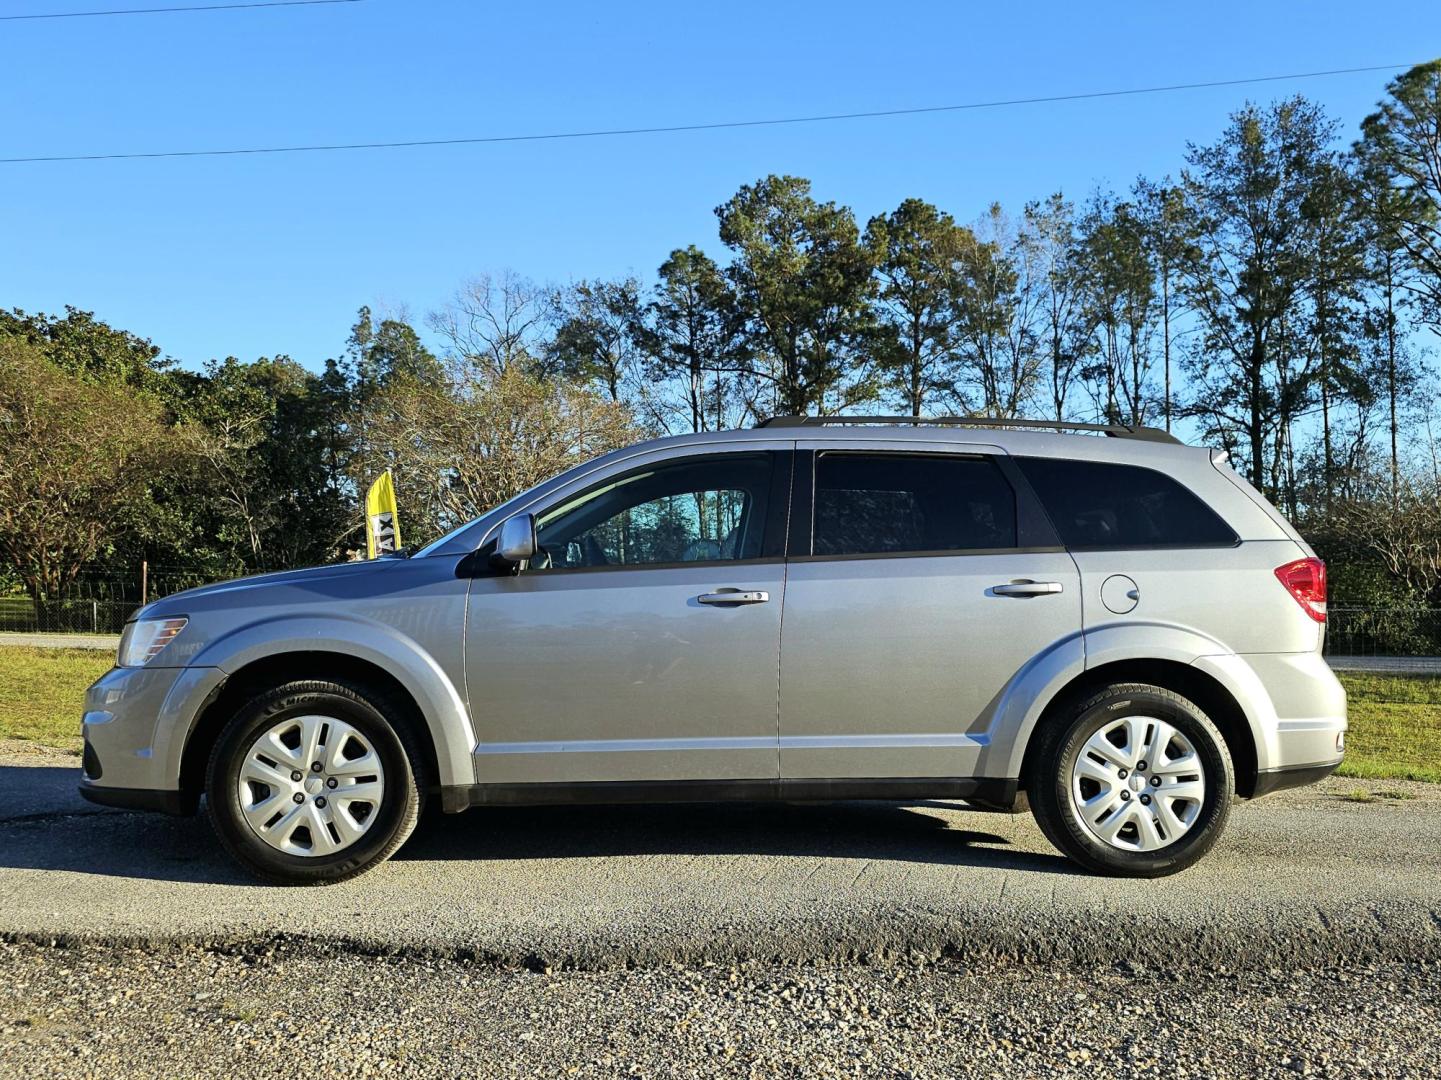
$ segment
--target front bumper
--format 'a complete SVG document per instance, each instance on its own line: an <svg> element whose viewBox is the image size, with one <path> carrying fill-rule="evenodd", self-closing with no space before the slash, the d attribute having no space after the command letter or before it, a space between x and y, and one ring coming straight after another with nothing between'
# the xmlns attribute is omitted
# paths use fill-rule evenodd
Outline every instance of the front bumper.
<svg viewBox="0 0 1441 1080"><path fill-rule="evenodd" d="M180 790L180 766L185 739L204 699L224 678L219 669L190 667L113 668L87 689L81 728L84 742L82 795L90 801L106 805L184 813L194 810L194 796L187 800Z"/></svg>

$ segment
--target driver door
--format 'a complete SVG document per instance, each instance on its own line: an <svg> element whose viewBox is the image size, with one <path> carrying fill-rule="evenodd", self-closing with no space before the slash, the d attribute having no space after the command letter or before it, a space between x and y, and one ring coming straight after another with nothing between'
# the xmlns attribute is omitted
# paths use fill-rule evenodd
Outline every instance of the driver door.
<svg viewBox="0 0 1441 1080"><path fill-rule="evenodd" d="M774 779L779 775L778 712L780 623L784 586L784 534L792 458L788 450L704 448L692 456L653 455L620 463L601 477L587 477L535 507L538 554L520 573L477 577L469 593L465 656L468 697L477 733L476 768L480 784L576 783Z"/></svg>

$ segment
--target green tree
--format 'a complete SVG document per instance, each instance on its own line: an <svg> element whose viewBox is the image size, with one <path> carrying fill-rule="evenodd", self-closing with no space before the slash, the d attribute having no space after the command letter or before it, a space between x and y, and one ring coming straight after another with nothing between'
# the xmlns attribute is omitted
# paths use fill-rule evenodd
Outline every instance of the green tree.
<svg viewBox="0 0 1441 1080"><path fill-rule="evenodd" d="M545 348L548 369L580 382L600 384L614 403L620 401L638 373L639 355L638 342L642 313L639 281L630 278L620 281L582 281L558 293L554 299L557 326L553 337Z"/></svg>
<svg viewBox="0 0 1441 1080"><path fill-rule="evenodd" d="M351 363L361 399L399 377L428 381L439 380L443 375L440 363L433 353L424 345L414 327L403 317L385 318L376 323L369 306L361 306L347 343L347 357Z"/></svg>
<svg viewBox="0 0 1441 1080"><path fill-rule="evenodd" d="M682 407L691 431L719 430L742 419L749 362L743 323L734 291L716 262L693 245L673 251L659 269L657 284L647 305L639 341L648 358L650 372L662 385L673 380L680 384ZM661 428L669 429L664 405L655 412Z"/></svg>
<svg viewBox="0 0 1441 1080"><path fill-rule="evenodd" d="M1441 59L1414 67L1390 83L1377 111L1362 122L1362 138L1356 149L1374 176L1383 176L1390 191L1370 203L1373 214L1406 255L1414 271L1406 286L1414 291L1420 302L1421 315L1434 330L1441 334Z"/></svg>
<svg viewBox="0 0 1441 1080"><path fill-rule="evenodd" d="M7 449L0 457L0 556L28 588L44 625L47 605L73 583L79 571L116 539L131 505L145 497L148 486L161 470L174 467L179 455L158 400L118 379L71 373L48 359L39 348L15 337L0 336L0 438Z"/></svg>
<svg viewBox="0 0 1441 1080"><path fill-rule="evenodd" d="M1362 367L1363 300L1367 278L1365 262L1368 239L1356 175L1339 155L1328 155L1316 164L1310 190L1302 201L1301 218L1309 265L1304 288L1309 307L1304 316L1304 337L1311 356L1309 367L1321 408L1322 430L1322 490L1327 500L1337 484L1336 411L1339 403L1356 403L1362 420L1374 397L1374 388ZM1282 429L1289 440L1293 416L1282 416Z"/></svg>
<svg viewBox="0 0 1441 1080"><path fill-rule="evenodd" d="M95 318L94 314L66 305L64 318L42 314L29 315L17 309L7 312L0 311L0 336L18 339L34 347L60 371L96 382L119 381L136 388L164 395L166 378L173 369L173 362L160 356L160 349L147 340L125 331L118 330Z"/></svg>
<svg viewBox="0 0 1441 1080"><path fill-rule="evenodd" d="M921 417L929 401L940 395L954 396L958 358L956 325L958 320L955 270L964 250L975 245L974 235L931 204L918 199L907 199L892 213L871 218L864 233L879 282L875 303L874 352L884 386L897 396L910 416Z"/></svg>
<svg viewBox="0 0 1441 1080"><path fill-rule="evenodd" d="M305 565L332 559L353 526L351 492L332 468L332 407L344 404L331 399L325 381L286 356L246 363L233 358L211 363L186 403L183 413L198 470L193 482L196 493L203 492L209 519L207 532L224 554L248 567ZM381 386L416 375L391 375Z"/></svg>
<svg viewBox="0 0 1441 1080"><path fill-rule="evenodd" d="M1276 447L1283 425L1287 386L1278 384L1278 360L1284 358L1308 279L1310 254L1304 212L1306 198L1331 158L1335 126L1315 105L1298 96L1264 109L1251 104L1234 114L1222 137L1213 146L1189 146L1181 183L1188 231L1196 240L1182 268L1187 297L1200 323L1200 347L1189 360L1197 397L1192 408L1210 435L1239 453L1254 485L1275 492L1274 472L1268 481L1268 450Z"/></svg>
<svg viewBox="0 0 1441 1080"><path fill-rule="evenodd" d="M851 211L832 202L821 203L812 198L809 180L773 175L741 189L717 210L721 240L736 254L729 270L753 345L753 376L771 384L775 409L783 414L831 413L875 396L865 348L870 326L870 301L874 285L871 261Z"/></svg>

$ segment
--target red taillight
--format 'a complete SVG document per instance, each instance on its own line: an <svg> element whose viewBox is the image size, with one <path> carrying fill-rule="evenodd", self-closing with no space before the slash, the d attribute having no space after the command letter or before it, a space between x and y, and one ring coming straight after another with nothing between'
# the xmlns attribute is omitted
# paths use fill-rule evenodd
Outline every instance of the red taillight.
<svg viewBox="0 0 1441 1080"><path fill-rule="evenodd" d="M1278 567L1274 572L1278 579L1312 619L1318 622L1325 622L1327 610L1327 589L1325 563L1321 560L1313 557L1300 559Z"/></svg>

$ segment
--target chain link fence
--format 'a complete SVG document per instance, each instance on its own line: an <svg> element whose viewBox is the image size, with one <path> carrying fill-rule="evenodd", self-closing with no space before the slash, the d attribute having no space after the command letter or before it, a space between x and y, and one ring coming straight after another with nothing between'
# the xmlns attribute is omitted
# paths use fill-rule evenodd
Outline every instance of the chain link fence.
<svg viewBox="0 0 1441 1080"><path fill-rule="evenodd" d="M1332 606L1328 612L1326 638L1324 651L1328 656L1383 657L1441 657L1441 609L1414 607L1386 607Z"/></svg>

